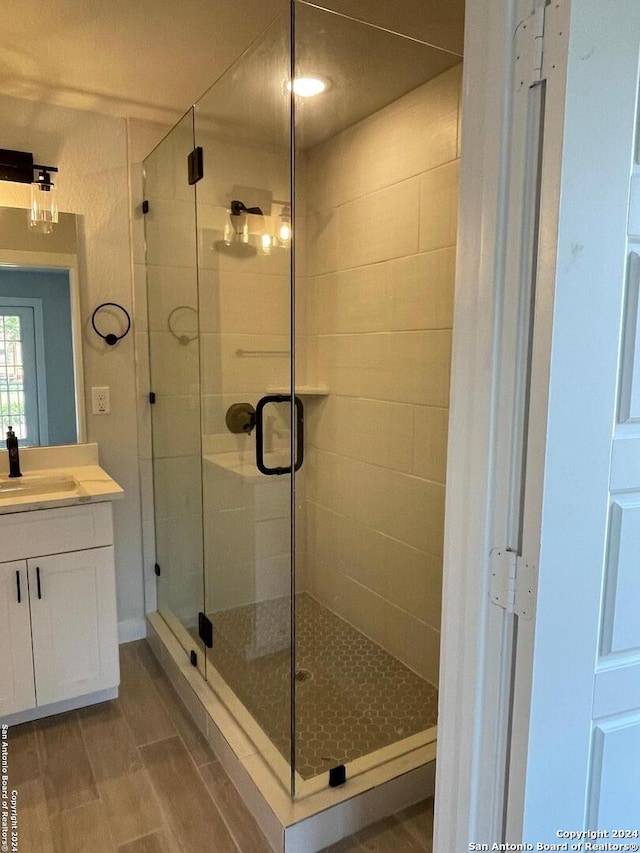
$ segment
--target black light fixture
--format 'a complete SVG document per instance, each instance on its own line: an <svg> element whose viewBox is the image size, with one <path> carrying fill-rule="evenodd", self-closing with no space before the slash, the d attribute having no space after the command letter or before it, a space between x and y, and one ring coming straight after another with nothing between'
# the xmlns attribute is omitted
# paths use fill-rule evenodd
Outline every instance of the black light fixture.
<svg viewBox="0 0 640 853"><path fill-rule="evenodd" d="M27 183L31 185L31 204L28 214L28 226L45 234L52 233L54 224L58 222L58 211L55 188L51 175L58 172L57 167L35 164L31 153L4 149L0 149L0 180L21 183Z"/></svg>
<svg viewBox="0 0 640 853"><path fill-rule="evenodd" d="M223 241L226 246L230 247L234 244L249 244L249 224L248 215L264 217L261 207L247 207L241 200L232 200L228 212L228 217L225 225Z"/></svg>

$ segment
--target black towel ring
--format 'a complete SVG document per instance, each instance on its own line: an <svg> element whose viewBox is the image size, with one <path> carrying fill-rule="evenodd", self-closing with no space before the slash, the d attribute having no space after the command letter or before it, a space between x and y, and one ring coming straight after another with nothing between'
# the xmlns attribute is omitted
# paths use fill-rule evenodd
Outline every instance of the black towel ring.
<svg viewBox="0 0 640 853"><path fill-rule="evenodd" d="M131 326L131 317L125 308L118 303L110 302L105 302L98 306L94 311L91 318L91 323L94 330L98 336L104 339L109 346L113 346L120 340L126 336L130 330ZM113 306L123 312L127 320L127 326L125 330L120 336L113 333L104 334L98 330L95 320L96 315L99 311L108 306Z"/></svg>

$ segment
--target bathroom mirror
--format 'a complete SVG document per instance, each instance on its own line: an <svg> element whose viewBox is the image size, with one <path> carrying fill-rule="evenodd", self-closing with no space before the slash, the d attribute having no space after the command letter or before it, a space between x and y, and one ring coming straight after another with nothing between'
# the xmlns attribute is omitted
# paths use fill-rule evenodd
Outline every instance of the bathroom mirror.
<svg viewBox="0 0 640 853"><path fill-rule="evenodd" d="M85 425L77 254L77 216L62 212L54 231L47 235L28 229L26 209L2 208L0 212L0 430L3 436L11 424L22 446L62 445L85 441Z"/></svg>

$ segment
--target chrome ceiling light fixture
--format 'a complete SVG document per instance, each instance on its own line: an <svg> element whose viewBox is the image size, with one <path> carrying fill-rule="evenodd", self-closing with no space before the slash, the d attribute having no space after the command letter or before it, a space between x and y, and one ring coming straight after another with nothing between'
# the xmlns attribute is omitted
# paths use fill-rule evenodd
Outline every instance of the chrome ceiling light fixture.
<svg viewBox="0 0 640 853"><path fill-rule="evenodd" d="M32 153L5 149L0 149L0 180L19 183L31 184L31 203L28 213L28 226L44 234L50 234L58 220L58 210L55 187L52 177L52 173L58 173L58 167L35 164Z"/></svg>

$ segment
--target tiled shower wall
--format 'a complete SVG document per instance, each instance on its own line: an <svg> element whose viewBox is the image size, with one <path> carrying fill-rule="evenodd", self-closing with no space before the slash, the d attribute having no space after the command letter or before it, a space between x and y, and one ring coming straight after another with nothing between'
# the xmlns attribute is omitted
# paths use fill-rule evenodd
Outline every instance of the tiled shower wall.
<svg viewBox="0 0 640 853"><path fill-rule="evenodd" d="M306 421L307 564L298 584L434 684L438 676L445 477L458 186L458 139L461 66L457 66L298 158L299 171L304 171L307 233L305 291L306 325L300 337L307 375L328 388L329 396L308 402Z"/></svg>

